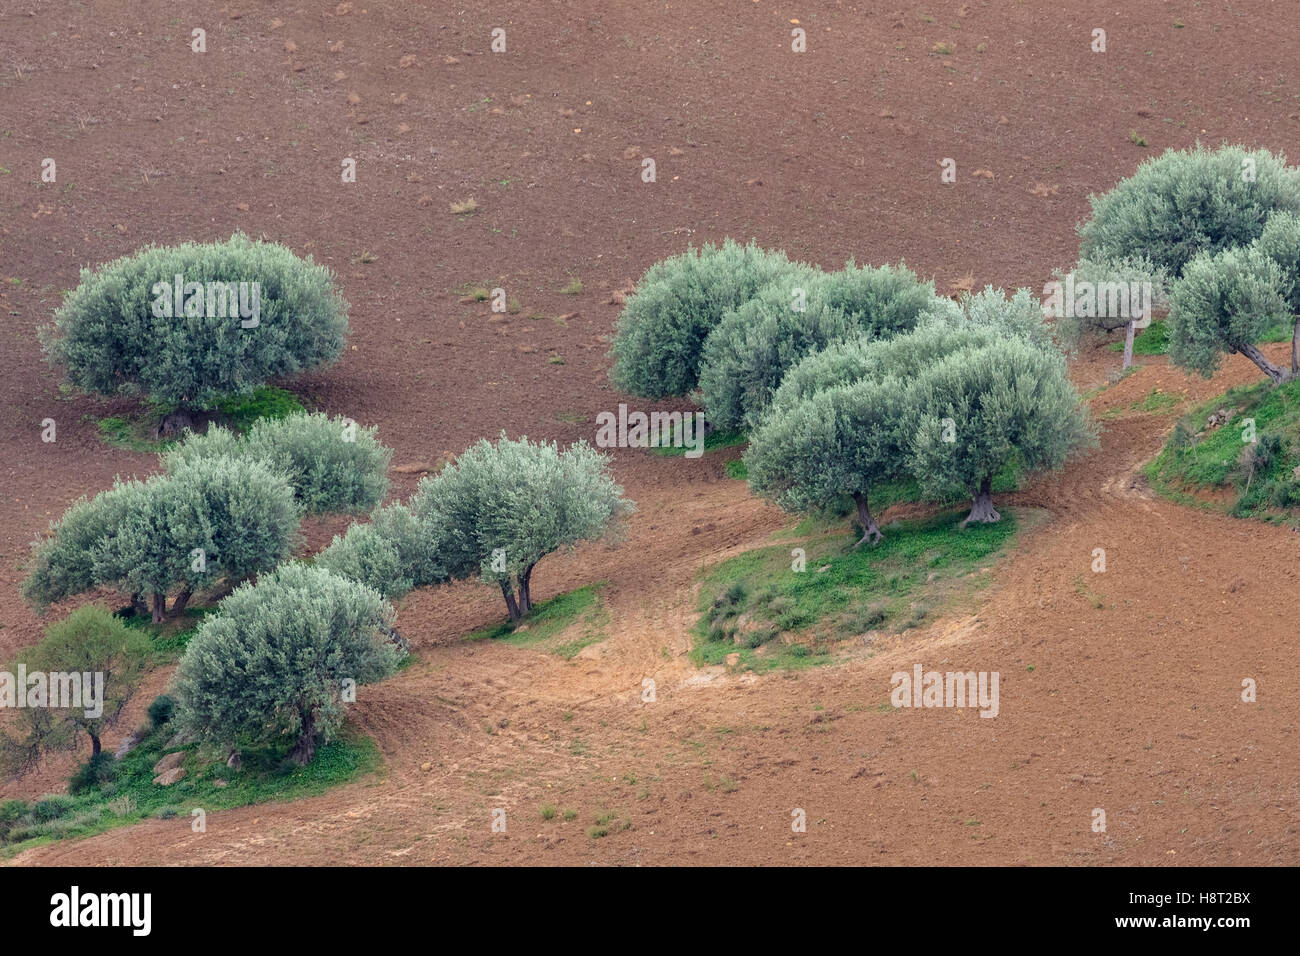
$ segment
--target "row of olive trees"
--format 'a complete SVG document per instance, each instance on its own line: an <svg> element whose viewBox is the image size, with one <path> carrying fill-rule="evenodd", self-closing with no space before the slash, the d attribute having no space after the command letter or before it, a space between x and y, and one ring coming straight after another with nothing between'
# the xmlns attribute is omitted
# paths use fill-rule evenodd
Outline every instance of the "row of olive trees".
<svg viewBox="0 0 1300 956"><path fill-rule="evenodd" d="M1230 146L1212 150L1198 146L1190 151L1169 151L1142 164L1135 173L1108 192L1091 198L1092 216L1080 226L1080 261L1067 275L1076 285L1124 282L1149 283L1155 305L1168 308L1169 354L1175 365L1210 376L1226 354L1238 353L1249 359L1276 385L1300 376L1300 171L1269 151ZM1124 367L1131 365L1135 323L1132 316L1090 306L1085 313L1064 315L1057 327L1068 340L1088 330L1108 331L1127 326ZM1270 328L1287 323L1293 327L1291 358L1287 368L1273 363L1256 345Z"/></svg>
<svg viewBox="0 0 1300 956"><path fill-rule="evenodd" d="M375 506L386 492L390 450L377 441L374 429L318 413L257 422L243 437L215 425L205 435L192 435L160 456L164 472L144 480L118 481L111 490L76 502L34 546L22 592L38 608L90 591L113 588L131 596L132 609L162 622L172 592L170 616L182 614L193 595L206 590L232 594L206 619L194 641L198 662L184 670L201 685L216 680L244 717L238 725L212 710L211 699L183 690L182 721L199 735L232 744L298 730L300 736L291 757L308 760L319 739L333 732L342 672L361 683L380 672L367 662L389 660L384 602L373 590L324 574L308 580L286 573L303 514L359 511ZM29 672L102 673L104 698L94 714L74 708L26 707L0 737L0 766L14 773L32 768L44 752L75 747L79 730L92 740L91 771L98 772L109 756L100 754L100 734L115 723L143 676L151 648L148 636L102 608L89 604L48 629L45 639L20 658ZM268 615L248 608L293 608L267 629ZM247 638L242 644L228 639L232 620ZM213 634L226 635L219 654L211 653ZM352 652L358 645L372 648L361 658Z"/></svg>
<svg viewBox="0 0 1300 956"><path fill-rule="evenodd" d="M1000 291L988 289L950 309L933 311L914 330L883 339L867 337L845 340L807 357L787 373L769 409L753 432L745 458L751 487L792 511L822 510L847 495L855 502L864 542L882 537L868 505L872 489L901 480L915 480L922 493L941 500L956 492L969 494L973 507L962 524L1000 520L991 498L993 478L1009 466L1028 472L1058 468L1072 453L1094 441L1084 406L1067 377L1065 358L1051 343L1040 309L1025 289L1008 298Z"/></svg>
<svg viewBox="0 0 1300 956"><path fill-rule="evenodd" d="M375 591L320 571L308 578L289 564L303 514L365 511L385 495L390 451L350 420L297 415L258 422L244 436L216 427L162 454L163 472L144 480L117 481L111 490L73 504L33 548L22 591L38 609L87 592L108 589L130 595L132 610L150 615L155 623L182 613L198 591L234 592L204 624L196 640L201 662L185 668L186 688L204 688L203 675L218 681L242 719L232 721L195 690L182 700L186 722L195 732L231 742L299 729L295 757L308 757L337 707L340 671L360 681L378 675L397 651L382 635L390 611ZM41 336L47 357L75 387L103 394L140 394L184 412L252 391L268 380L332 362L341 354L347 331L347 304L335 290L330 270L300 259L285 247L237 235L224 242L150 248L86 271ZM79 728L92 739L91 771L110 756L101 753L100 734L118 718L145 671L151 646L146 634L101 607L87 605L49 628L43 640L22 657L29 671L94 672L104 679L103 698L95 709L26 706L0 736L0 761L8 770L28 770L44 751L75 745ZM231 622L248 640L229 641ZM223 634L220 654L209 653Z"/></svg>
<svg viewBox="0 0 1300 956"><path fill-rule="evenodd" d="M156 623L164 618L168 595L175 594L169 613L179 615L196 592L220 587L228 589L279 564L292 554L302 514L361 511L375 506L385 493L391 451L376 440L375 430L317 413L256 422L245 437L215 426L204 435L192 436L161 455L164 472L144 480L118 481L112 489L74 503L52 527L52 533L34 544L23 595L38 608L99 588L116 589L128 595L137 611L149 611Z"/></svg>
<svg viewBox="0 0 1300 956"><path fill-rule="evenodd" d="M205 590L227 595L191 638L175 679L181 723L196 736L235 748L290 735L292 760L305 763L339 726L348 688L390 674L401 654L388 599L418 586L476 577L500 585L512 621L532 611L532 571L545 554L606 533L613 518L632 509L608 473L607 459L583 443L562 451L552 444L515 441L481 442L421 486L410 502L377 509L368 523L355 525L311 565L291 560L302 515L374 509L386 494L390 451L376 440L374 429L320 414L258 421L245 436L214 425L161 454L162 473L141 481L118 481L110 491L76 502L34 547L23 592L37 608L105 587L120 591L156 622L183 612L194 594ZM147 393L155 402L190 408L249 391L268 379L334 360L346 335L346 307L327 270L296 258L286 248L235 236L229 242L149 249L85 273L44 335L46 352L75 386L103 393ZM26 735L5 735L0 755L11 766L29 767L34 753L69 744L72 725L88 731L98 761L98 734L118 715L142 668L140 634L100 608L87 607L54 626L30 656L33 662L49 662L55 645L111 669L116 705L105 715L70 723L30 709ZM257 286L252 308L236 312L231 291L240 283Z"/></svg>
<svg viewBox="0 0 1300 956"><path fill-rule="evenodd" d="M608 459L582 442L568 449L522 440L481 441L436 476L424 480L408 504L392 503L339 537L310 565L289 561L301 511L354 511L376 504L385 491L389 451L375 440L373 429L360 429L345 420L306 415L256 424L246 437L216 427L162 454L165 473L141 482L121 482L109 492L73 505L47 540L37 543L25 591L38 606L98 587L115 586L134 596L152 592L154 620L160 620L168 591L179 588L172 613L180 611L192 593L221 582L233 590L201 624L188 646L175 680L181 723L197 736L233 747L292 735L291 759L304 764L340 725L346 689L390 674L402 652L393 640L391 598L423 585L476 577L500 585L511 619L517 621L533 609L532 578L537 562L552 552L607 533L612 519L633 509L608 473ZM33 718L25 738L6 742L10 764L26 766L37 750L66 744L68 723ZM83 645L108 625L73 615L59 640L79 632ZM93 741L120 709L84 725ZM127 683L127 670L120 669L112 684L119 692ZM201 569L193 562L196 552L207 558Z"/></svg>
<svg viewBox="0 0 1300 956"><path fill-rule="evenodd" d="M314 559L313 564L289 563L232 593L200 627L182 659L175 681L184 724L204 738L229 744L281 734L292 735L291 760L305 764L342 722L343 686L363 684L390 674L403 653L393 641L393 610L388 600L417 587L475 578L500 585L512 622L532 611L532 575L537 563L549 553L607 534L612 519L632 509L608 473L607 459L582 442L562 451L553 444L508 439L479 442L435 476L424 479L410 501L376 509L370 521L354 525Z"/></svg>
<svg viewBox="0 0 1300 956"><path fill-rule="evenodd" d="M727 241L668 259L649 269L620 317L612 349L614 384L641 397L694 396L714 428L747 432L751 443L745 459L752 489L792 510L807 512L849 497L856 503L865 542L882 536L870 510L871 489L901 479L915 479L924 493L944 498L959 489L973 498L968 522L999 519L991 500L992 478L1009 465L1024 470L1056 468L1074 451L1092 441L1092 431L1039 303L1024 289L1010 296L991 288L953 303L903 266L859 267L852 262L833 274L788 260L783 254Z"/></svg>

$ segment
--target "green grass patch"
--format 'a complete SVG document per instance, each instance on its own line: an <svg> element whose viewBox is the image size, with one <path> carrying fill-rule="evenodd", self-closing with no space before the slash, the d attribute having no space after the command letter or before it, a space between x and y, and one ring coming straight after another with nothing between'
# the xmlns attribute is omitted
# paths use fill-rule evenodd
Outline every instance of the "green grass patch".
<svg viewBox="0 0 1300 956"><path fill-rule="evenodd" d="M1148 327L1137 332L1134 339L1134 355L1151 356L1168 354L1169 344L1168 324L1166 320L1152 320ZM1258 341L1262 343L1270 343L1282 341L1290 341L1294 327L1286 323L1280 323L1269 328ZM1121 339L1108 345L1111 351L1122 352L1125 342Z"/></svg>
<svg viewBox="0 0 1300 956"><path fill-rule="evenodd" d="M340 736L319 748L313 761L303 768L286 763L291 741L278 748L242 751L243 767L237 770L226 767L220 752L201 752L197 744L174 748L165 747L176 731L168 724L149 732L136 748L114 763L111 780L75 796L55 795L28 804L14 800L0 806L0 856L9 857L30 847L60 839L83 837L150 818L171 819L188 834L196 807L206 813L261 802L296 799L317 794L380 769L383 759L374 741L346 727ZM154 785L153 766L164 754L184 749L186 777L171 786Z"/></svg>
<svg viewBox="0 0 1300 956"><path fill-rule="evenodd" d="M1209 508L1238 516L1294 525L1300 516L1300 480L1294 472L1300 465L1300 379L1275 388L1266 381L1235 388L1198 406L1178 421L1160 454L1144 468L1147 477L1155 492L1180 503ZM1212 427L1210 417L1215 416L1222 422ZM1253 418L1253 443L1248 422Z"/></svg>
<svg viewBox="0 0 1300 956"><path fill-rule="evenodd" d="M1136 332L1134 339L1134 355L1149 356L1168 354L1168 328L1166 320L1154 320L1146 328ZM1124 339L1117 342L1111 343L1108 347L1111 351L1122 352L1124 348Z"/></svg>
<svg viewBox="0 0 1300 956"><path fill-rule="evenodd" d="M153 657L150 663L154 666L176 663L183 654L186 647L205 617L214 610L216 606L208 607L190 606L177 618L169 618L155 625L150 615L132 614L123 617L123 622L127 627L144 631L151 637L153 646Z"/></svg>
<svg viewBox="0 0 1300 956"><path fill-rule="evenodd" d="M98 420L97 425L102 440L112 447L141 452L158 452L170 446L171 442L160 442L151 436L158 417L133 416L129 417L112 416Z"/></svg>
<svg viewBox="0 0 1300 956"><path fill-rule="evenodd" d="M1180 404L1183 400L1181 396L1155 388L1144 398L1131 404L1131 408L1136 411L1155 413L1165 412Z"/></svg>
<svg viewBox="0 0 1300 956"><path fill-rule="evenodd" d="M306 410L300 400L290 392L276 387L263 386L256 389L251 395L231 397L218 402L214 410L225 416L230 426L245 432L255 422L264 418L277 420Z"/></svg>
<svg viewBox="0 0 1300 956"><path fill-rule="evenodd" d="M777 667L798 668L829 663L833 644L872 631L900 631L925 624L943 607L981 583L971 577L1003 548L1016 530L1016 517L1005 510L999 523L956 527L966 512L961 510L890 524L880 545L853 548L858 536L843 534L843 520L807 519L798 526L804 534L797 539L786 536L781 546L758 548L736 556L709 570L702 581L695 645L690 656L697 665L719 664L730 654L739 653L741 667L763 671ZM806 552L805 571L793 571L795 545Z"/></svg>
<svg viewBox="0 0 1300 956"><path fill-rule="evenodd" d="M703 444L704 453L721 449L745 445L747 441L747 434L739 431L714 431L705 436ZM678 438L676 426L669 425L670 443L651 448L652 453L664 456L683 456L689 449L683 445L677 445ZM690 427L694 427L694 421L692 417ZM683 413L688 415L693 413Z"/></svg>
<svg viewBox="0 0 1300 956"><path fill-rule="evenodd" d="M471 641L486 640L500 640L518 647L534 647L570 660L587 646L605 639L610 617L599 596L604 581L570 591L534 605L533 612L517 624L507 621L471 633L466 639Z"/></svg>
<svg viewBox="0 0 1300 956"><path fill-rule="evenodd" d="M257 421L264 418L274 419L305 411L305 407L298 398L286 390L263 385L247 396L233 396L219 401L212 408L195 412L199 431L203 420L208 419L239 431L246 431ZM175 443L170 440L157 440L155 430L161 420L176 409L175 405L147 401L139 412L126 416L110 416L96 421L101 437L110 446L138 452L162 452ZM95 421L89 417L82 421Z"/></svg>
<svg viewBox="0 0 1300 956"><path fill-rule="evenodd" d="M729 477L739 480L747 480L748 476L747 467L743 459L734 459L726 463L724 467L725 474Z"/></svg>

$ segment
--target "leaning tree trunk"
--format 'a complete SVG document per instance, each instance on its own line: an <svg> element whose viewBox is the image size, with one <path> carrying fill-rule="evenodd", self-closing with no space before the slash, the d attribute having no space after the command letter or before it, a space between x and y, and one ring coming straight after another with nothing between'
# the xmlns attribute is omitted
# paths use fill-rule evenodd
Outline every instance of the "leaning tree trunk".
<svg viewBox="0 0 1300 956"><path fill-rule="evenodd" d="M1122 367L1125 371L1132 366L1136 324L1135 326L1136 319L1130 319L1127 325Z"/></svg>
<svg viewBox="0 0 1300 956"><path fill-rule="evenodd" d="M1235 350L1249 359L1268 376L1274 385L1282 384L1296 377L1296 370L1286 370L1269 361L1254 344L1246 344L1237 347ZM1295 361L1296 343L1293 335L1293 364Z"/></svg>
<svg viewBox="0 0 1300 956"><path fill-rule="evenodd" d="M521 619L521 615L519 607L516 601L513 589L509 581L505 579L499 581L507 606L511 622L516 623Z"/></svg>
<svg viewBox="0 0 1300 956"><path fill-rule="evenodd" d="M185 587L177 596L169 613L172 618L181 616L184 612L189 601L192 595L191 589Z"/></svg>
<svg viewBox="0 0 1300 956"><path fill-rule="evenodd" d="M1291 367L1293 376L1300 374L1300 315L1295 317L1295 322L1293 332L1291 358Z"/></svg>
<svg viewBox="0 0 1300 956"><path fill-rule="evenodd" d="M531 574L535 565L529 565L519 576L519 607L521 615L526 615L531 612L532 608L531 593L530 589L531 583Z"/></svg>
<svg viewBox="0 0 1300 956"><path fill-rule="evenodd" d="M1001 514L994 508L991 498L991 484L992 480L991 476L982 479L977 490L973 496L973 503L971 513L960 523L963 529L969 522L994 523L1000 520Z"/></svg>
<svg viewBox="0 0 1300 956"><path fill-rule="evenodd" d="M858 521L863 529L863 537L853 546L856 548L869 541L874 545L880 541L883 537L869 509L867 493L856 493L852 496L857 508Z"/></svg>
<svg viewBox="0 0 1300 956"><path fill-rule="evenodd" d="M92 758L99 755L102 749L101 740L98 735L88 732L92 743Z"/></svg>
<svg viewBox="0 0 1300 956"><path fill-rule="evenodd" d="M152 620L154 624L162 623L165 617L166 601L165 593L157 592L152 593Z"/></svg>
<svg viewBox="0 0 1300 956"><path fill-rule="evenodd" d="M303 716L299 737L289 755L289 759L294 763L303 767L313 759L317 746L317 731L314 709L308 709Z"/></svg>

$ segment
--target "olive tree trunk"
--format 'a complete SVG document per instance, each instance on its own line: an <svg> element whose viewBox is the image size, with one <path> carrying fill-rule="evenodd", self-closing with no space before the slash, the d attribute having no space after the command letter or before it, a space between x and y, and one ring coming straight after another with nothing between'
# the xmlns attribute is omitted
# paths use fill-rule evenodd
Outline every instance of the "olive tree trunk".
<svg viewBox="0 0 1300 956"><path fill-rule="evenodd" d="M1259 349L1253 344L1246 344L1238 346L1235 350L1246 357L1251 361L1267 375L1274 385L1279 385L1291 380L1297 376L1296 359L1297 342L1293 334L1292 353L1292 360L1293 368L1288 370L1276 365L1267 359ZM1297 334L1300 334L1300 326L1297 326Z"/></svg>
<svg viewBox="0 0 1300 956"><path fill-rule="evenodd" d="M531 575L535 565L529 565L519 576L519 608L521 615L526 615L531 612L532 608L531 591L530 592L531 580Z"/></svg>
<svg viewBox="0 0 1300 956"><path fill-rule="evenodd" d="M1001 519L1000 513L994 508L991 498L991 485L992 479L991 476L983 478L973 496L972 511L960 524L963 529L969 522L989 523L995 523Z"/></svg>
<svg viewBox="0 0 1300 956"><path fill-rule="evenodd" d="M152 623L162 623L165 617L166 605L166 597L164 593L154 592L152 595Z"/></svg>
<svg viewBox="0 0 1300 956"><path fill-rule="evenodd" d="M513 588L508 579L503 579L499 581L512 623L517 623L522 617L519 606L516 600Z"/></svg>
<svg viewBox="0 0 1300 956"><path fill-rule="evenodd" d="M312 760L316 751L318 742L318 734L314 709L308 707L303 714L299 737L289 755L289 760L300 766L304 766Z"/></svg>
<svg viewBox="0 0 1300 956"><path fill-rule="evenodd" d="M854 493L853 498L857 508L857 514L859 523L863 529L863 537L853 546L856 548L869 541L873 545L879 542L883 537L870 511L867 493Z"/></svg>
<svg viewBox="0 0 1300 956"><path fill-rule="evenodd" d="M1132 366L1136 324L1136 319L1130 319L1127 325L1122 367L1125 371Z"/></svg>
<svg viewBox="0 0 1300 956"><path fill-rule="evenodd" d="M169 613L172 618L182 616L192 595L191 589L186 588L179 592L173 603L172 607Z"/></svg>

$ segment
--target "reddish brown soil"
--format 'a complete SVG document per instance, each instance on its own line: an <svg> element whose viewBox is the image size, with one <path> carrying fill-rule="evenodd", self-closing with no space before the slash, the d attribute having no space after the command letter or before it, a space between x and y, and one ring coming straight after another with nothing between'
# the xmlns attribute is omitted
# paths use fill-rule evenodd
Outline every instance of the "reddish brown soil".
<svg viewBox="0 0 1300 956"><path fill-rule="evenodd" d="M657 259L709 238L751 237L824 265L905 260L946 288L961 279L1040 288L1053 267L1072 261L1088 192L1106 189L1156 149L1229 139L1285 151L1298 133L1294 58L1300 21L1266 0L1041 4L940 1L899 11L871 4L577 3L352 4L345 15L267 3L102 2L69 10L36 1L1 10L0 147L0 368L0 652L35 641L42 623L17 596L27 542L76 497L153 467L151 456L106 448L88 418L131 410L131 403L61 395L33 337L79 270L150 243L262 233L332 266L352 307L352 345L341 363L293 386L322 408L378 424L398 463L431 459L501 430L567 442L592 435L595 415L620 401L606 379L611 292ZM574 660L459 638L501 615L499 596L471 584L408 597L399 615L422 660L395 679L363 690L354 714L386 756L384 774L312 799L212 814L206 835L192 834L183 816L26 852L21 863L1191 863L1298 863L1294 676L1298 538L1291 532L1154 500L1135 477L1173 419L1127 412L1106 422L1100 450L1017 496L1049 519L1022 534L976 613L905 634L879 654L837 667L757 677L695 670L686 659L699 566L764 540L787 520L722 474L722 455L696 461L622 452L614 467L639 509L622 544L548 559L534 581L539 597L605 579L612 635ZM1002 712L886 710L890 674L918 662L942 670L999 670ZM1200 398L1256 375L1236 358L1211 382L1187 378L1158 359L1094 400L1095 412L1128 407L1157 386ZM452 291L467 281L505 286L524 311L501 318ZM28 796L62 787L67 760L0 792ZM1080 386L1100 384L1119 356L1090 350L1075 367ZM788 52L792 18L808 31L809 53ZM619 814L605 839L584 832L605 811ZM578 811L576 821L540 820L541 804ZM57 159L58 185L39 184L40 161ZM1108 30L1109 53L1089 52L1091 28ZM487 52L494 26L507 29L508 53ZM342 158L358 159L358 183L339 183ZM657 159L658 183L640 182L641 156ZM940 184L941 158L957 159L958 183ZM189 30L206 28L208 53L189 52ZM342 525L337 519L310 529L314 548ZM489 832L494 807L507 808L509 833ZM1240 702L1242 678L1259 682L1258 703ZM644 676L658 681L658 702L640 703ZM473 196L479 211L453 217L448 205ZM807 810L808 833L790 833L794 807ZM58 442L39 441L45 417L58 421ZM1095 547L1107 549L1107 573L1089 571ZM1091 832L1095 807L1108 811L1108 833ZM394 474L394 493L409 494L416 479ZM576 275L581 294L556 292Z"/></svg>

